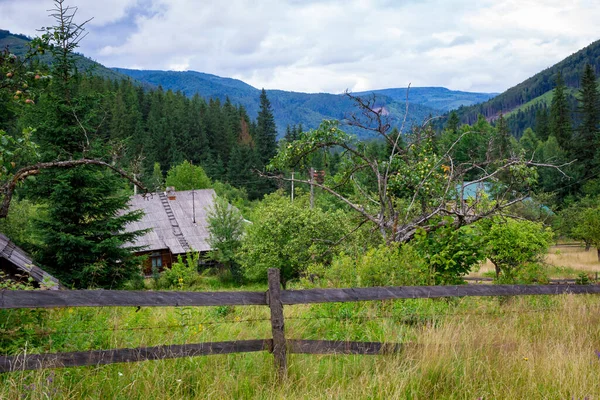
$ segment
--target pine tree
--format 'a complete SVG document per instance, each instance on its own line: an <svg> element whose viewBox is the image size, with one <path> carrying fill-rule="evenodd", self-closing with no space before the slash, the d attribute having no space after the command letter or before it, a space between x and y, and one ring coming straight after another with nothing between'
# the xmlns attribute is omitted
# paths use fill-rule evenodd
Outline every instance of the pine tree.
<svg viewBox="0 0 600 400"><path fill-rule="evenodd" d="M547 140L550 134L549 120L548 111L545 106L536 111L535 121L535 125L534 130L538 138L543 141Z"/></svg>
<svg viewBox="0 0 600 400"><path fill-rule="evenodd" d="M452 111L450 114L446 123L445 129L446 129L454 133L456 133L460 124L460 120L456 111Z"/></svg>
<svg viewBox="0 0 600 400"><path fill-rule="evenodd" d="M496 123L496 128L494 140L495 156L499 159L503 159L507 157L509 151L510 145L510 134L508 130L508 127L502 113L501 113Z"/></svg>
<svg viewBox="0 0 600 400"><path fill-rule="evenodd" d="M597 148L599 144L600 102L595 73L593 67L587 63L582 77L579 95L578 113L581 117L581 124L577 130L577 136L574 145L575 151L573 155L583 166L586 177L597 172L598 161L596 158Z"/></svg>
<svg viewBox="0 0 600 400"><path fill-rule="evenodd" d="M43 170L35 183L35 193L39 199L46 201L48 213L36 221L41 243L38 253L39 261L54 273L66 284L81 288L94 287L119 288L126 281L140 275L139 260L124 245L141 235L142 231L123 233L126 225L141 218L140 212L125 212L129 198L121 189L124 182L111 172L94 166L84 166L70 169ZM36 109L41 121L35 139L44 146L43 161L53 161L71 159L108 157L111 151L106 146L106 138L99 134L97 128L101 123L105 114L101 108L102 96L92 94L97 89L81 85L82 79L75 71L73 52L83 32L83 27L73 22L76 9L64 6L62 0L55 0L57 26L48 29L47 33L55 45L52 50L55 61L52 68L54 77L47 93L41 97Z"/></svg>
<svg viewBox="0 0 600 400"><path fill-rule="evenodd" d="M570 152L572 145L572 131L570 117L570 111L568 101L566 95L566 87L560 71L557 75L551 106L550 115L550 132L556 139L560 147L568 153Z"/></svg>
<svg viewBox="0 0 600 400"><path fill-rule="evenodd" d="M260 108L257 119L257 126L255 136L256 150L263 165L267 165L271 159L277 152L277 144L276 142L277 132L270 102L267 97L266 92L263 88L260 97Z"/></svg>

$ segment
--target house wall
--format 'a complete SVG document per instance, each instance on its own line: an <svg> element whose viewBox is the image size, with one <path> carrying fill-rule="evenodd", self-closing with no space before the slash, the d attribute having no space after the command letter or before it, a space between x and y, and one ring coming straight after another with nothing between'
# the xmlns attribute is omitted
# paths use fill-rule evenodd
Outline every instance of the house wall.
<svg viewBox="0 0 600 400"><path fill-rule="evenodd" d="M152 257L160 257L163 265L159 268L159 272L161 272L165 269L170 269L175 258L172 254L169 249L161 249L161 250L141 252L136 253L136 255L141 256L146 256L146 257L143 263L143 271L144 275L152 275Z"/></svg>

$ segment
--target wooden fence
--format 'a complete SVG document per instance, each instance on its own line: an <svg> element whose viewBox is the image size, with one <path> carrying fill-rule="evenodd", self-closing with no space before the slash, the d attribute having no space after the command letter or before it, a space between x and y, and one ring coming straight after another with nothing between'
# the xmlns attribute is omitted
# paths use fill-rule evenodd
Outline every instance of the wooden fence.
<svg viewBox="0 0 600 400"><path fill-rule="evenodd" d="M220 354L267 351L273 353L276 368L282 377L286 374L287 353L326 354L358 354L371 355L393 353L402 350L402 344L286 339L283 305L337 302L349 302L400 299L482 296L507 296L575 294L600 294L600 285L476 285L387 287L332 289L281 290L279 269L269 269L269 289L265 292L170 292L85 290L63 291L0 291L0 309L78 307L133 306L139 307L172 306L267 305L271 312L272 338L265 339L203 343L77 352L38 354L24 354L13 356L0 356L0 372L37 369L95 365Z"/></svg>

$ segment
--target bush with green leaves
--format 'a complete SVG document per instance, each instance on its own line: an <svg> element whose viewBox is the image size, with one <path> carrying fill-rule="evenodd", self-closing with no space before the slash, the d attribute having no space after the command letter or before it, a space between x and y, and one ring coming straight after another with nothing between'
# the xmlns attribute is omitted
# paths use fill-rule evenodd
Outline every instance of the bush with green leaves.
<svg viewBox="0 0 600 400"><path fill-rule="evenodd" d="M457 230L449 223L429 232L420 228L415 236L414 244L420 255L426 262L429 268L429 284L452 284L463 283L462 276L467 275L471 270L475 266L485 258L482 235L477 225L463 226Z"/></svg>
<svg viewBox="0 0 600 400"><path fill-rule="evenodd" d="M330 262L333 252L333 248L347 232L347 216L341 211L324 211L317 207L310 209L308 196L297 197L292 203L281 191L267 196L257 207L254 214L253 223L247 227L238 258L245 277L253 281L266 281L268 268L279 268L281 272L282 285L286 285L288 281L300 277L310 264L322 262L326 264Z"/></svg>
<svg viewBox="0 0 600 400"><path fill-rule="evenodd" d="M171 167L167 173L166 182L167 187L172 186L177 190L207 189L211 187L211 181L202 167L194 165L188 161L184 161L184 162L176 166Z"/></svg>
<svg viewBox="0 0 600 400"><path fill-rule="evenodd" d="M362 287L385 286L424 285L428 282L428 268L425 261L411 245L390 244L392 245L380 245L367 250L363 255L353 256L342 253L334 257L330 265L319 264L311 265L307 271L307 279L314 283L316 278L320 281L318 286L337 287Z"/></svg>
<svg viewBox="0 0 600 400"><path fill-rule="evenodd" d="M177 256L177 262L173 263L170 269L166 269L161 273L157 283L157 288L182 288L191 286L197 282L199 278L198 270L199 258L199 252L191 251L186 254L185 259L180 255Z"/></svg>
<svg viewBox="0 0 600 400"><path fill-rule="evenodd" d="M592 207L588 208L582 209L577 218L578 223L572 230L572 237L584 240L588 249L590 245L597 247L598 259L600 262L600 207Z"/></svg>
<svg viewBox="0 0 600 400"><path fill-rule="evenodd" d="M485 236L486 244L486 255L495 266L496 270L496 276L506 282L515 281L520 271L526 263L540 262L551 244L553 237L553 232L539 223L523 220L518 220L509 218L505 219L496 218L481 224L486 232Z"/></svg>
<svg viewBox="0 0 600 400"><path fill-rule="evenodd" d="M212 208L208 210L207 217L209 235L209 243L212 249L211 258L218 262L230 272L232 276L238 277L238 265L236 261L236 255L241 245L241 241L244 230L244 220L241 214L236 208L232 206L224 199L216 197Z"/></svg>

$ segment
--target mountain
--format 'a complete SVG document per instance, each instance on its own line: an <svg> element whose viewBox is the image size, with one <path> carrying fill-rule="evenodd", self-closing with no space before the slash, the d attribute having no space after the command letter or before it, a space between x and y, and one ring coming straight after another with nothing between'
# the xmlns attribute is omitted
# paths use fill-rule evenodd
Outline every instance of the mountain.
<svg viewBox="0 0 600 400"><path fill-rule="evenodd" d="M362 95L374 94L380 96L386 96L398 101L402 102L406 101L408 89L408 99L409 103L415 103L446 112L464 106L468 106L484 102L497 95L497 93L481 93L473 92L455 91L442 87L416 87L412 88L395 88L383 89L361 92L356 92L353 94Z"/></svg>
<svg viewBox="0 0 600 400"><path fill-rule="evenodd" d="M77 54L76 63L78 70L87 72L113 80L130 79L130 78L98 63L80 54ZM8 48L10 52L18 56L22 56L26 54L28 50L28 44L31 39L24 35L18 34L14 34L6 30L0 29L0 49ZM39 57L39 60L44 63L50 64L52 62L52 58L48 53L46 55Z"/></svg>
<svg viewBox="0 0 600 400"><path fill-rule="evenodd" d="M495 120L502 113L507 116L506 120L511 131L518 138L527 127L533 127L535 120L535 113L541 108L549 106L552 99L552 94L556 75L560 71L568 88L569 101L572 105L575 101L574 96L577 92L585 65L590 63L595 69L597 75L600 71L600 39L554 65L542 71L491 99L483 103L472 106L459 108L458 114L462 122L469 124L475 122L479 114L483 115L489 120Z"/></svg>
<svg viewBox="0 0 600 400"><path fill-rule="evenodd" d="M113 68L118 72L145 83L181 92L189 96L197 94L205 98L219 99L224 102L228 97L233 103L243 105L251 116L257 115L259 105L259 90L237 79L225 78L209 74L192 71L179 72L171 71L134 70ZM302 124L306 128L316 128L323 119L335 119L342 120L355 110L354 105L346 96L326 93L304 93L279 90L267 90L280 136L288 125ZM487 100L495 94L459 92L437 87L429 88L412 88L409 93L409 108L408 123L420 124L431 115L439 115L451 109ZM353 94L363 96L373 93L377 96L377 106L385 109L394 124L400 125L405 111L406 89L385 89ZM359 134L357 130L348 129Z"/></svg>
<svg viewBox="0 0 600 400"><path fill-rule="evenodd" d="M224 101L228 99L235 104L241 104L248 112L251 117L257 116L259 108L259 100L260 90L236 79L226 78L204 73L192 71L179 72L171 71L134 70L119 68L113 68L118 72L129 76L141 82L175 91L179 91L190 97L197 94L206 99L212 98ZM342 95L323 93L304 93L279 90L267 90L267 95L271 103L276 123L280 136L284 133L288 125L302 124L304 128L316 128L323 119L333 119L342 120L355 110L353 102L347 97ZM404 103L395 100L388 96L378 96L377 106L385 109L393 123L400 124L403 118L405 107ZM409 121L413 123L421 123L430 115L437 115L441 114L440 110L414 103L409 105ZM362 134L358 130L348 129L355 133Z"/></svg>
<svg viewBox="0 0 600 400"><path fill-rule="evenodd" d="M179 72L171 71L136 70L117 68L108 68L82 55L77 55L77 66L80 71L84 71L113 80L129 79L148 88L162 87L166 90L179 91L189 97L198 94L206 99L218 99L223 102L229 99L232 103L242 105L253 119L258 114L260 90L242 81L194 71ZM323 93L303 93L278 90L268 90L267 94L272 106L276 124L281 137L288 126L301 124L305 128L315 128L325 119L343 120L357 110L352 100L343 95ZM469 105L488 99L495 94L459 92L437 87L411 88L409 93L408 128L412 124L420 124L431 116L436 116L461 105ZM356 94L361 96L373 93L377 96L376 107L382 108L390 120L391 124L399 126L404 121L406 89L383 89ZM14 54L21 55L26 54L29 38L23 35L13 34L5 30L0 30L0 48L8 47ZM347 126L346 129L365 138L367 133ZM51 63L52 59L50 55L41 56L41 62Z"/></svg>

